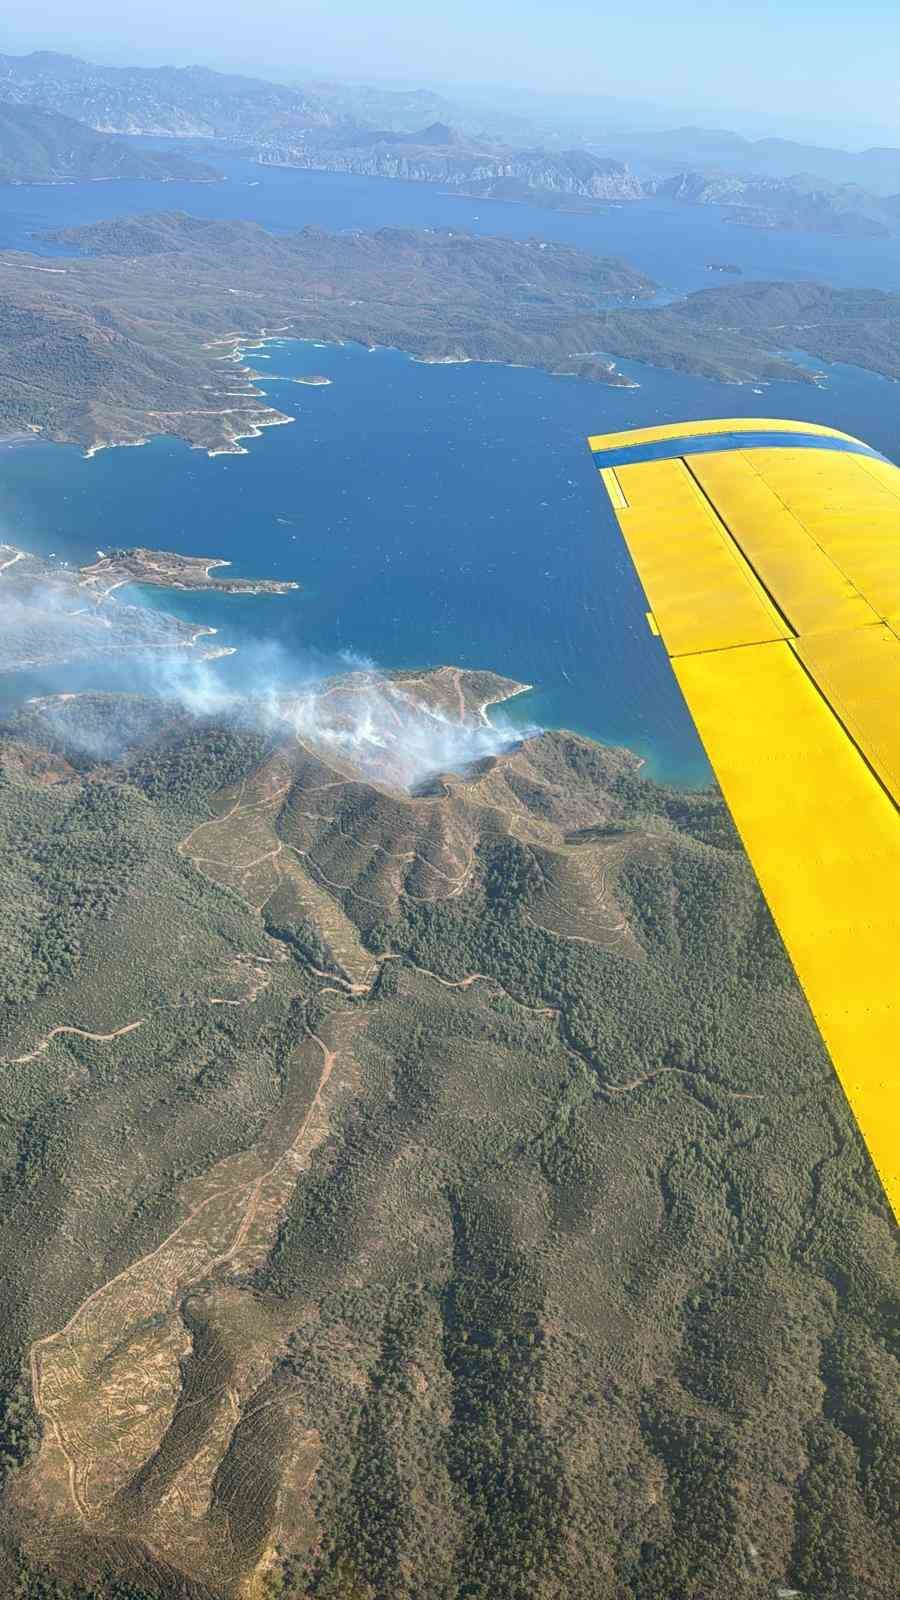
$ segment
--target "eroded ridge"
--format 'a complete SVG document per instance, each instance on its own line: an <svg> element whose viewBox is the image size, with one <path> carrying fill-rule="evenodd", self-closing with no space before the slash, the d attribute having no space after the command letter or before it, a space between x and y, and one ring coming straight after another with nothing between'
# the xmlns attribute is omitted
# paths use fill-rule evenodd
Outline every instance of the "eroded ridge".
<svg viewBox="0 0 900 1600"><path fill-rule="evenodd" d="M244 1279L265 1260L298 1177L328 1129L329 1086L346 1043L348 1018L337 1015L325 1024L326 1037L310 1033L295 1052L294 1077L300 1081L316 1063L313 1093L289 1143L265 1166L266 1148L218 1163L194 1186L196 1198L183 1220L152 1253L134 1262L92 1293L62 1328L35 1343L29 1355L35 1405L44 1428L41 1448L18 1489L31 1508L55 1520L64 1500L83 1525L112 1530L123 1521L136 1492L153 1547L175 1553L187 1530L209 1513L214 1479L241 1416L244 1400L268 1374L282 1334L275 1320L257 1331L214 1406L197 1407L196 1430L184 1415L184 1366L194 1347L190 1318L184 1315L186 1298L203 1292L212 1318L224 1294L226 1316L236 1314L230 1280ZM178 1460L162 1472L158 1463L177 1428ZM140 1492L147 1474L161 1480L149 1505Z"/></svg>

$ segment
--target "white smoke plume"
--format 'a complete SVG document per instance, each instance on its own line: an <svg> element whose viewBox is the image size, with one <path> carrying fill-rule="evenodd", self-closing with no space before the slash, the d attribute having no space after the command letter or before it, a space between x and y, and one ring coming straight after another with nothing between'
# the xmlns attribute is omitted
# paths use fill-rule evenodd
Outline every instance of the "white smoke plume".
<svg viewBox="0 0 900 1600"><path fill-rule="evenodd" d="M366 778L411 790L442 772L460 770L511 747L523 737L502 714L488 715L467 703L460 680L421 675L417 682L401 681L351 653L328 656L310 651L290 651L273 641L244 641L237 651L211 644L211 630L169 615L161 597L142 595L140 604L125 603L121 596L86 594L77 569L52 563L0 542L0 680L0 705L11 705L5 688L18 673L27 672L49 693L42 714L46 721L62 713L62 704L52 707L53 691L75 689L76 703L67 698L64 718L69 736L86 755L112 754L116 737L99 726L97 715L78 716L77 690L106 689L149 695L201 719L248 719L278 735L282 728L303 743Z"/></svg>
<svg viewBox="0 0 900 1600"><path fill-rule="evenodd" d="M501 716L492 722L470 715L465 721L452 719L442 708L431 705L371 670L328 685L311 688L294 697L282 696L281 713L302 743L327 751L369 779L412 791L441 772L460 771L484 757L497 755L515 745L523 736Z"/></svg>
<svg viewBox="0 0 900 1600"><path fill-rule="evenodd" d="M254 725L278 738L292 736L347 774L412 792L441 773L463 771L479 760L508 750L538 729L519 729L497 708L489 715L475 707L457 708L454 696L425 674L416 685L396 680L369 661L347 652L334 655L287 651L275 642L249 642L227 658L206 660L181 650L112 663L82 689L101 688L154 697L162 714L154 723L162 728L167 705L204 722L230 721ZM57 702L52 694L41 702L42 721L61 732L85 754L100 759L114 756L115 739L88 716L79 717L79 695ZM56 673L46 686L49 691L60 680Z"/></svg>
<svg viewBox="0 0 900 1600"><path fill-rule="evenodd" d="M487 713L469 709L463 714L452 713L430 692L427 677L418 693L383 673L372 662L346 652L335 657L291 656L276 646L260 645L244 649L223 669L220 663L177 661L154 671L158 691L202 719L228 715L248 716L266 729L284 728L307 747L370 780L412 791L441 772L462 771L484 757L499 755L538 729L517 729L502 712ZM239 688L232 688L227 680L237 675Z"/></svg>

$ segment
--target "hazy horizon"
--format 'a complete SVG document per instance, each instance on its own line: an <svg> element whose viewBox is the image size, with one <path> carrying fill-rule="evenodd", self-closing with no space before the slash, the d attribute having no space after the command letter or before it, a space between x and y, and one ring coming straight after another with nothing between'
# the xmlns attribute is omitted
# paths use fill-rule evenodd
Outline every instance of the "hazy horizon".
<svg viewBox="0 0 900 1600"><path fill-rule="evenodd" d="M526 104L540 94L560 117L569 98L572 114L649 125L672 120L732 128L751 137L770 135L852 145L900 141L895 84L900 55L900 13L890 0L858 0L851 13L844 0L734 0L716 16L702 0L683 0L676 17L662 0L648 0L639 16L604 14L580 0L553 7L499 0L489 9L461 0L450 13L428 17L410 0L393 0L378 13L364 0L347 0L338 13L320 0L270 0L263 14L231 0L131 0L126 17L116 0L85 0L75 14L69 0L47 0L40 13L22 0L9 0L0 45L5 54L55 49L110 65L198 65L297 83L322 78L400 88L425 88L449 95Z"/></svg>

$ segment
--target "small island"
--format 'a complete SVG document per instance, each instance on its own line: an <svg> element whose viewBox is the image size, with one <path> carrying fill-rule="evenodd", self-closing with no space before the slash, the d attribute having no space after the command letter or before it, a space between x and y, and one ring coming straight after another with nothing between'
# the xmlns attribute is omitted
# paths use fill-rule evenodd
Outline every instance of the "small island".
<svg viewBox="0 0 900 1600"><path fill-rule="evenodd" d="M0 633L0 675L104 658L190 651L194 659L210 659L233 653L233 647L218 643L215 628L173 616L139 603L127 603L114 596L112 591L132 582L183 590L209 590L232 594L282 594L300 587L294 582L212 578L209 570L228 562L143 549L115 550L80 568L42 558L11 544L0 544L0 606L5 624Z"/></svg>
<svg viewBox="0 0 900 1600"><path fill-rule="evenodd" d="M136 547L129 549L115 549L98 557L97 561L80 569L80 581L84 587L98 586L105 596L124 584L137 583L171 589L196 591L211 590L231 594L283 594L300 588L295 581L228 578L215 578L210 575L213 569L230 566L229 561L219 558L185 556L175 553Z"/></svg>
<svg viewBox="0 0 900 1600"><path fill-rule="evenodd" d="M309 386L327 386L331 384L333 380L329 377L321 374L314 374L296 377L293 381L297 384Z"/></svg>

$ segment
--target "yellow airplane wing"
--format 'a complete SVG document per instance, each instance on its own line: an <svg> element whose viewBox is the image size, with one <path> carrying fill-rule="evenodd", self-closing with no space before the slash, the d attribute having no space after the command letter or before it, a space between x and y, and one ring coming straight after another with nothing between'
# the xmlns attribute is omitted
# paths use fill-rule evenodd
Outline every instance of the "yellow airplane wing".
<svg viewBox="0 0 900 1600"><path fill-rule="evenodd" d="M767 419L731 419L660 427L594 437L588 441L651 608L647 620L661 639L895 1214L900 1211L900 470L858 439L821 426Z"/></svg>

